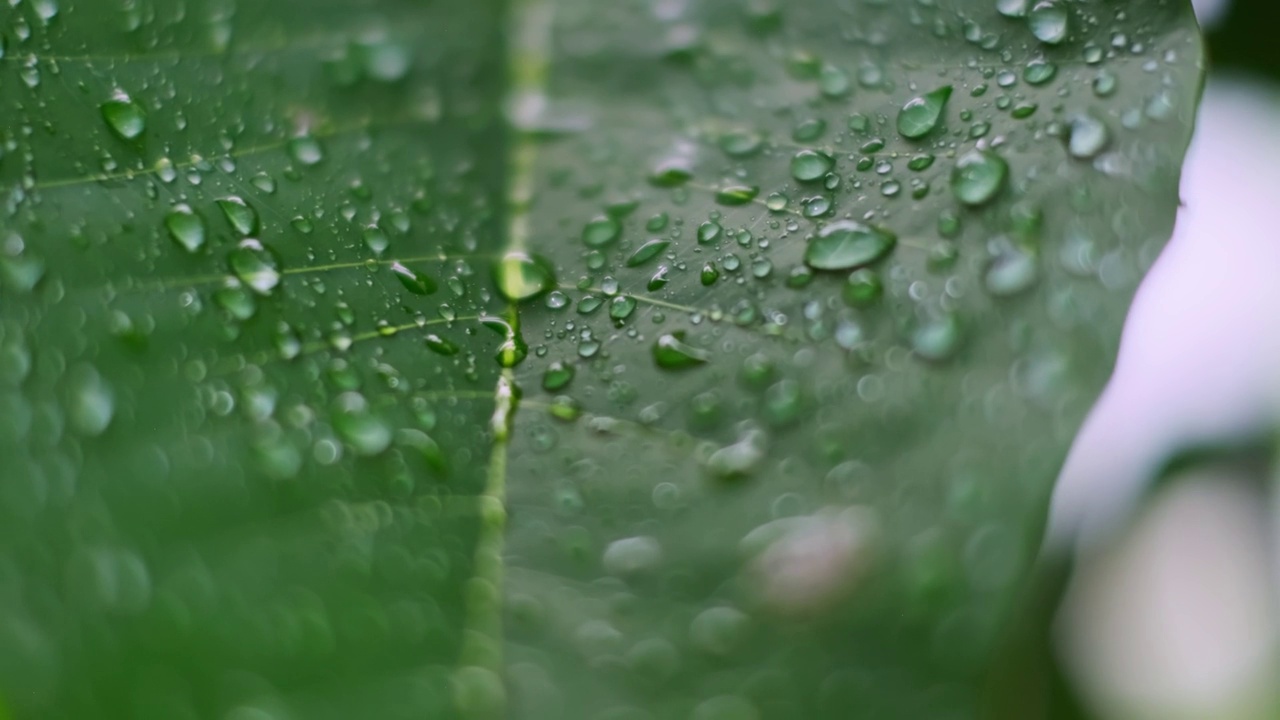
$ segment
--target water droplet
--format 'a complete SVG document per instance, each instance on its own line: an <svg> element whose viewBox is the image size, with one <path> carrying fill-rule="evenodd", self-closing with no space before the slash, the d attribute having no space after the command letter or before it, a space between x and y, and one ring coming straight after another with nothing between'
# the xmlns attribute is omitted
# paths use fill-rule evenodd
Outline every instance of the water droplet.
<svg viewBox="0 0 1280 720"><path fill-rule="evenodd" d="M634 297L627 295L621 295L612 299L610 302L609 312L611 319L618 323L623 322L631 316L637 307L637 302Z"/></svg>
<svg viewBox="0 0 1280 720"><path fill-rule="evenodd" d="M306 167L314 166L322 161L324 156L323 148L317 139L308 135L302 135L290 140L287 147L290 157L299 164Z"/></svg>
<svg viewBox="0 0 1280 720"><path fill-rule="evenodd" d="M256 312L257 306L253 294L240 281L229 278L227 283L214 292L214 302L232 318L239 321L249 320Z"/></svg>
<svg viewBox="0 0 1280 720"><path fill-rule="evenodd" d="M709 262L703 265L700 275L700 280L702 285L709 286L715 283L719 278L720 274L713 263Z"/></svg>
<svg viewBox="0 0 1280 720"><path fill-rule="evenodd" d="M961 324L956 316L950 314L924 323L915 329L911 336L911 348L917 356L927 361L940 362L950 359L960 348L963 337Z"/></svg>
<svg viewBox="0 0 1280 720"><path fill-rule="evenodd" d="M280 261L274 251L255 239L245 239L228 255L228 264L233 274L244 284L260 295L269 295L281 282Z"/></svg>
<svg viewBox="0 0 1280 720"><path fill-rule="evenodd" d="M1034 36L1041 41L1048 44L1057 44L1062 42L1068 35L1069 17L1067 9L1056 0L1045 0L1034 5L1028 14L1027 22Z"/></svg>
<svg viewBox="0 0 1280 720"><path fill-rule="evenodd" d="M662 239L651 239L643 244L632 253L626 261L626 267L636 267L642 265L656 257L669 247L670 242Z"/></svg>
<svg viewBox="0 0 1280 720"><path fill-rule="evenodd" d="M757 429L747 433L737 442L717 450L708 457L706 464L707 470L717 479L729 481L743 478L751 474L765 458L765 449L766 435Z"/></svg>
<svg viewBox="0 0 1280 720"><path fill-rule="evenodd" d="M393 262L389 267L405 289L416 295L429 295L435 293L438 289L437 283L427 275L407 267L398 262Z"/></svg>
<svg viewBox="0 0 1280 720"><path fill-rule="evenodd" d="M1110 138L1109 130L1102 120L1090 114L1080 114L1070 119L1068 142L1067 146L1069 154L1079 159L1088 159L1096 156L1106 147Z"/></svg>
<svg viewBox="0 0 1280 720"><path fill-rule="evenodd" d="M744 130L736 130L721 135L718 141L720 148L731 157L744 158L755 154L760 151L763 146L763 138L760 134Z"/></svg>
<svg viewBox="0 0 1280 720"><path fill-rule="evenodd" d="M111 131L120 138L126 140L133 140L139 137L146 129L146 114L142 107L131 99L127 94L120 90L116 90L110 99L100 105L101 114Z"/></svg>
<svg viewBox="0 0 1280 720"><path fill-rule="evenodd" d="M1056 64L1040 60L1034 60L1025 67L1023 74L1023 79L1029 84L1035 86L1043 85L1047 83L1055 77L1058 69Z"/></svg>
<svg viewBox="0 0 1280 720"><path fill-rule="evenodd" d="M678 187L692 178L692 173L686 160L682 158L663 160L655 167L649 176L649 182L658 187L669 188Z"/></svg>
<svg viewBox="0 0 1280 720"><path fill-rule="evenodd" d="M656 538L645 536L638 536L614 541L607 546L602 558L602 563L606 572L614 576L628 577L651 572L661 565L663 557L662 547Z"/></svg>
<svg viewBox="0 0 1280 720"><path fill-rule="evenodd" d="M237 196L230 196L217 201L218 206L233 229L243 237L255 235L259 227L259 218L257 212L241 198Z"/></svg>
<svg viewBox="0 0 1280 720"><path fill-rule="evenodd" d="M885 230L868 226L852 220L843 220L827 224L808 245L805 252L805 263L814 268L824 270L847 270L871 264L885 257L896 245L896 236Z"/></svg>
<svg viewBox="0 0 1280 720"><path fill-rule="evenodd" d="M698 227L697 234L697 241L701 244L710 244L715 242L721 237L723 230L722 226L714 221L705 221Z"/></svg>
<svg viewBox="0 0 1280 720"><path fill-rule="evenodd" d="M997 0L996 6L999 13L1007 17L1014 18L1021 18L1026 16L1029 4L1029 0Z"/></svg>
<svg viewBox="0 0 1280 720"><path fill-rule="evenodd" d="M864 268L855 271L849 275L842 292L843 298L849 305L860 308L867 307L877 302L883 296L883 283L878 273L869 268Z"/></svg>
<svg viewBox="0 0 1280 720"><path fill-rule="evenodd" d="M427 334L424 338L424 343L427 347L431 351L444 356L452 356L457 354L461 350L456 344L435 334Z"/></svg>
<svg viewBox="0 0 1280 720"><path fill-rule="evenodd" d="M619 238L621 231L621 224L613 218L608 216L600 216L592 220L585 225L582 232L582 242L590 247L597 248L606 246L614 242Z"/></svg>
<svg viewBox="0 0 1280 720"><path fill-rule="evenodd" d="M936 129L940 123L947 102L953 91L952 85L945 85L925 95L913 98L903 105L897 117L897 128L900 134L909 139L919 139Z"/></svg>
<svg viewBox="0 0 1280 720"><path fill-rule="evenodd" d="M717 191L715 195L715 199L717 203L728 206L739 206L747 204L753 201L758 194L759 188L754 186L740 185L729 185Z"/></svg>
<svg viewBox="0 0 1280 720"><path fill-rule="evenodd" d="M682 331L676 331L659 336L655 342L652 350L654 359L658 366L665 369L682 369L694 367L704 364L710 360L710 353L685 342L686 333Z"/></svg>
<svg viewBox="0 0 1280 720"><path fill-rule="evenodd" d="M545 390L549 392L553 392L561 390L569 385L575 375L575 370L573 365L559 361L555 361L548 365L543 377L542 385Z"/></svg>
<svg viewBox="0 0 1280 720"><path fill-rule="evenodd" d="M818 85L821 93L828 98L840 98L849 92L851 84L848 74L843 70L831 65L824 65L819 72Z"/></svg>
<svg viewBox="0 0 1280 720"><path fill-rule="evenodd" d="M1005 160L990 150L975 150L963 155L957 162L951 175L951 187L956 198L966 205L977 206L992 200L1003 186L1008 174L1008 166Z"/></svg>
<svg viewBox="0 0 1280 720"><path fill-rule="evenodd" d="M493 278L496 288L510 302L523 302L537 297L551 290L555 284L555 277L550 263L537 256L532 256L522 253L509 253L494 265Z"/></svg>
<svg viewBox="0 0 1280 720"><path fill-rule="evenodd" d="M793 157L790 164L791 172L794 178L803 182L811 182L822 178L832 169L834 162L830 156L817 151L807 149L797 152Z"/></svg>
<svg viewBox="0 0 1280 720"><path fill-rule="evenodd" d="M72 369L66 382L67 392L67 418L72 428L81 435L95 437L104 433L113 419L115 408L115 396L111 387L95 368L87 365L79 365Z"/></svg>
<svg viewBox="0 0 1280 720"><path fill-rule="evenodd" d="M988 265L984 278L984 285L989 293L998 297L1006 297L1018 294L1032 287L1036 282L1038 275L1036 258L1034 254L1002 239L1001 247Z"/></svg>
<svg viewBox="0 0 1280 720"><path fill-rule="evenodd" d="M204 246L206 235L206 228L203 218L185 204L178 204L165 217L165 226L171 239L180 246L189 252L196 252Z"/></svg>

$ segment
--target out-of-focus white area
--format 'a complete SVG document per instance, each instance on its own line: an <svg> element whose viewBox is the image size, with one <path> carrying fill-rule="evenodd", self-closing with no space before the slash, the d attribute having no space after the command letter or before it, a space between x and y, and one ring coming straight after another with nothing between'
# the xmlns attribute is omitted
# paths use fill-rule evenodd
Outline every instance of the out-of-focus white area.
<svg viewBox="0 0 1280 720"><path fill-rule="evenodd" d="M1127 720L1266 720L1274 717L1277 688L1274 680L1280 672L1277 619L1270 576L1268 519L1259 486L1250 478L1233 477L1230 471L1209 469L1182 478L1146 510L1117 548L1086 559L1077 572L1058 618L1057 637L1062 661L1099 716Z"/></svg>
<svg viewBox="0 0 1280 720"><path fill-rule="evenodd" d="M1202 26L1207 29L1212 27L1224 17L1229 5L1229 0L1193 0L1196 16Z"/></svg>
<svg viewBox="0 0 1280 720"><path fill-rule="evenodd" d="M1160 465L1178 448L1262 431L1280 417L1280 221L1280 88L1252 80L1215 76L1209 82L1183 176L1181 209L1173 238L1142 285L1128 316L1116 370L1108 387L1077 438L1055 489L1047 547L1057 551L1077 540L1087 544L1124 523L1136 499Z"/></svg>

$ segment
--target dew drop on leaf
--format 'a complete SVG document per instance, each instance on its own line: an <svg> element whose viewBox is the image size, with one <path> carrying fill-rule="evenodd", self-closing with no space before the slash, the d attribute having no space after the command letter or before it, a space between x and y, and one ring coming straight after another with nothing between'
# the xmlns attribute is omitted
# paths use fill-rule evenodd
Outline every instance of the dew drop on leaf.
<svg viewBox="0 0 1280 720"><path fill-rule="evenodd" d="M228 264L233 274L245 285L260 295L269 295L279 284L281 279L280 262L274 251L257 240L249 238L241 241L228 257Z"/></svg>
<svg viewBox="0 0 1280 720"><path fill-rule="evenodd" d="M424 343L428 349L437 354L444 356L452 356L460 353L460 348L454 343L433 333L429 333L424 338Z"/></svg>
<svg viewBox="0 0 1280 720"><path fill-rule="evenodd" d="M112 132L121 139L128 140L133 140L139 137L146 129L146 114L143 108L122 91L117 90L110 99L100 105L100 110L103 118Z"/></svg>
<svg viewBox="0 0 1280 720"><path fill-rule="evenodd" d="M885 230L869 226L853 220L843 220L827 224L806 247L805 262L811 267L822 270L848 270L872 264L889 254L896 244L896 236Z"/></svg>
<svg viewBox="0 0 1280 720"><path fill-rule="evenodd" d="M185 204L178 204L165 216L165 226L171 239L188 252L196 252L204 246L206 238L206 227L202 217Z"/></svg>
<svg viewBox="0 0 1280 720"><path fill-rule="evenodd" d="M660 254L670 246L670 241L659 239L653 239L647 241L634 251L627 259L625 263L627 267L636 267L645 264Z"/></svg>
<svg viewBox="0 0 1280 720"><path fill-rule="evenodd" d="M621 224L611 216L600 216L590 221L583 227L582 240L588 247L597 248L603 247L613 243L619 238L621 231Z"/></svg>
<svg viewBox="0 0 1280 720"><path fill-rule="evenodd" d="M230 226L242 237L248 237L256 234L259 227L259 217L256 211L241 198L236 195L217 200L217 204Z"/></svg>
<svg viewBox="0 0 1280 720"><path fill-rule="evenodd" d="M1008 166L1005 160L990 150L973 150L960 157L951 174L951 188L956 198L965 205L974 206L982 205L994 198L1004 185L1008 172Z"/></svg>
<svg viewBox="0 0 1280 720"><path fill-rule="evenodd" d="M437 283L431 278L425 274L410 268L398 262L392 262L390 268L405 289L416 295L429 295L435 293L438 289Z"/></svg>
<svg viewBox="0 0 1280 720"><path fill-rule="evenodd" d="M947 102L952 93L952 86L946 85L926 94L907 101L900 110L897 119L897 128L900 134L909 139L918 139L924 137L937 128L940 123Z"/></svg>
<svg viewBox="0 0 1280 720"><path fill-rule="evenodd" d="M509 253L494 265L493 276L495 286L504 298L512 302L523 302L537 297L551 290L555 283L554 274L549 263L540 258L523 253Z"/></svg>
<svg viewBox="0 0 1280 720"><path fill-rule="evenodd" d="M793 156L790 165L792 176L802 182L810 182L820 179L833 168L834 163L831 157L821 152L806 149L798 152Z"/></svg>
<svg viewBox="0 0 1280 720"><path fill-rule="evenodd" d="M1067 8L1057 0L1044 0L1035 4L1028 14L1027 19L1028 25L1035 37L1046 44L1059 44L1066 38L1068 31L1069 17Z"/></svg>
<svg viewBox="0 0 1280 720"><path fill-rule="evenodd" d="M291 158L300 165L307 167L313 166L321 162L324 157L324 151L319 141L308 134L291 139L288 144L288 152Z"/></svg>
<svg viewBox="0 0 1280 720"><path fill-rule="evenodd" d="M1084 159L1095 157L1106 147L1110 138L1107 126L1101 119L1089 114L1080 114L1070 119L1067 148L1070 155L1077 158Z"/></svg>
<svg viewBox="0 0 1280 720"><path fill-rule="evenodd" d="M548 365L543 377L542 387L549 392L560 391L569 385L575 375L575 370L572 364L559 361L554 361Z"/></svg>
<svg viewBox="0 0 1280 720"><path fill-rule="evenodd" d="M652 352L654 360L660 368L673 370L690 368L704 364L709 361L711 356L709 352L685 342L686 334L683 330L660 335L654 343Z"/></svg>

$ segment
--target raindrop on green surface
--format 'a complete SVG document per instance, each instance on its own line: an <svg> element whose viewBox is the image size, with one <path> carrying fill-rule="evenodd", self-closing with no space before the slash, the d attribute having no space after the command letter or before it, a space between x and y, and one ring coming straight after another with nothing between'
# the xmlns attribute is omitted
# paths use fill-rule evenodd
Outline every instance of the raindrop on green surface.
<svg viewBox="0 0 1280 720"><path fill-rule="evenodd" d="M72 428L80 435L94 437L102 434L109 426L114 416L115 406L115 395L110 385L92 366L80 365L70 371L66 382L67 392L67 419Z"/></svg>
<svg viewBox="0 0 1280 720"><path fill-rule="evenodd" d="M287 147L289 156L300 165L308 167L313 166L321 162L324 157L324 151L318 140L308 134L290 139Z"/></svg>
<svg viewBox="0 0 1280 720"><path fill-rule="evenodd" d="M819 90L826 97L834 99L847 95L852 84L848 75L844 70L831 65L824 65L819 72L818 81Z"/></svg>
<svg viewBox="0 0 1280 720"><path fill-rule="evenodd" d="M720 275L719 271L715 267L714 263L709 262L703 265L700 275L700 281L703 286L709 286L713 284L719 279Z"/></svg>
<svg viewBox="0 0 1280 720"><path fill-rule="evenodd" d="M611 300L609 306L609 314L612 319L617 322L622 322L629 318L633 313L637 306L637 302L634 297L626 295L620 295Z"/></svg>
<svg viewBox="0 0 1280 720"><path fill-rule="evenodd" d="M178 204L165 217L165 226L171 239L180 246L189 252L195 252L204 246L206 238L206 226L202 217L185 204Z"/></svg>
<svg viewBox="0 0 1280 720"><path fill-rule="evenodd" d="M391 427L382 419L371 412L367 402L363 396L355 392L345 392L336 399L331 419L334 428L357 455L372 456L383 452L390 444L393 436Z"/></svg>
<svg viewBox="0 0 1280 720"><path fill-rule="evenodd" d="M485 316L480 319L481 324L503 336L504 340L495 357L500 367L511 368L521 363L528 356L528 347L519 330L518 324L493 316Z"/></svg>
<svg viewBox="0 0 1280 720"><path fill-rule="evenodd" d="M889 254L896 244L896 236L885 230L868 226L853 220L843 220L827 224L807 246L804 261L813 268L824 270L848 270L872 264Z"/></svg>
<svg viewBox="0 0 1280 720"><path fill-rule="evenodd" d="M652 351L654 360L659 367L666 369L684 369L698 366L704 364L710 360L710 353L685 342L686 333L682 330L660 335L654 344Z"/></svg>
<svg viewBox="0 0 1280 720"><path fill-rule="evenodd" d="M897 128L900 134L909 139L919 139L936 129L940 123L947 102L952 93L952 86L946 85L924 95L913 98L903 105L897 116Z"/></svg>
<svg viewBox="0 0 1280 720"><path fill-rule="evenodd" d="M963 338L961 324L955 315L946 315L927 322L914 329L910 339L912 351L919 357L927 361L940 362L947 360L954 356L959 349Z"/></svg>
<svg viewBox="0 0 1280 720"><path fill-rule="evenodd" d="M714 221L705 221L697 228L697 241L702 244L710 244L719 240L723 232L723 227Z"/></svg>
<svg viewBox="0 0 1280 720"><path fill-rule="evenodd" d="M842 295L846 303L854 307L864 308L874 304L883 296L884 289L882 280L877 272L869 268L862 268L851 273L847 279L842 291Z"/></svg>
<svg viewBox="0 0 1280 720"><path fill-rule="evenodd" d="M956 199L969 206L981 205L993 199L1003 186L1008 174L1008 166L1005 160L990 150L975 150L963 155L957 162L951 175L951 187Z"/></svg>
<svg viewBox="0 0 1280 720"><path fill-rule="evenodd" d="M649 182L657 187L670 188L680 186L692 178L692 173L684 159L673 159L661 162L653 169L649 176Z"/></svg>
<svg viewBox="0 0 1280 720"><path fill-rule="evenodd" d="M278 286L281 280L280 261L274 251L257 240L249 238L241 241L228 257L228 264L233 274L245 285L260 295L268 295Z"/></svg>
<svg viewBox="0 0 1280 720"><path fill-rule="evenodd" d="M728 155L735 158L744 158L755 154L763 148L763 136L755 132L744 130L734 130L721 135L718 140L719 147Z"/></svg>
<svg viewBox="0 0 1280 720"><path fill-rule="evenodd" d="M583 243L590 247L598 248L606 246L616 241L621 233L621 224L613 218L608 216L601 216L593 219L584 226L581 236Z"/></svg>
<svg viewBox="0 0 1280 720"><path fill-rule="evenodd" d="M1042 42L1049 44L1059 44L1067 37L1069 26L1069 18L1068 11L1064 5L1056 0L1045 0L1034 5L1028 14L1027 21L1033 35Z"/></svg>
<svg viewBox="0 0 1280 720"><path fill-rule="evenodd" d="M669 266L663 265L658 268L648 281L646 285L647 290L651 292L655 292L661 289L667 285L669 281L668 272L669 274Z"/></svg>
<svg viewBox="0 0 1280 720"><path fill-rule="evenodd" d="M715 195L715 199L717 203L728 206L739 206L747 204L753 201L758 194L759 188L755 186L741 185L729 185L717 191Z"/></svg>
<svg viewBox="0 0 1280 720"><path fill-rule="evenodd" d="M429 295L435 293L438 289L437 283L431 278L423 273L410 268L398 262L392 262L390 268L404 288L415 295Z"/></svg>
<svg viewBox="0 0 1280 720"><path fill-rule="evenodd" d="M257 234L259 226L259 217L256 211L241 198L237 196L231 196L217 200L217 204L229 224L240 236L245 237Z"/></svg>
<svg viewBox="0 0 1280 720"><path fill-rule="evenodd" d="M1034 285L1039 275L1035 256L1031 253L1013 246L1006 241L1003 248L993 257L984 275L984 286L992 296L1002 297L1012 296L1025 291Z"/></svg>
<svg viewBox="0 0 1280 720"><path fill-rule="evenodd" d="M907 167L911 170L917 172L922 171L932 166L935 161L935 156L927 153L912 157L908 162Z"/></svg>
<svg viewBox="0 0 1280 720"><path fill-rule="evenodd" d="M543 377L542 386L546 391L551 392L559 391L568 386L575 376L575 369L573 365L559 361L554 361L547 367Z"/></svg>
<svg viewBox="0 0 1280 720"><path fill-rule="evenodd" d="M1028 10L1029 0L997 0L996 7L998 12L1006 17L1015 18L1025 17Z"/></svg>
<svg viewBox="0 0 1280 720"><path fill-rule="evenodd" d="M389 246L390 240L386 232L376 225L370 225L363 230L362 235L363 242L368 249L376 255L381 255Z"/></svg>
<svg viewBox="0 0 1280 720"><path fill-rule="evenodd" d="M139 137L146 129L146 114L143 108L122 91L117 90L110 99L100 105L100 110L103 118L112 132L121 139L128 140L133 140Z"/></svg>
<svg viewBox="0 0 1280 720"><path fill-rule="evenodd" d="M553 289L555 282L554 273L549 263L536 256L514 252L509 253L494 265L493 278L495 286L503 297L512 302L523 302L537 297Z"/></svg>
<svg viewBox="0 0 1280 720"><path fill-rule="evenodd" d="M460 350L459 346L452 342L435 334L427 334L424 338L424 343L429 350L443 356L452 356L457 354Z"/></svg>
<svg viewBox="0 0 1280 720"><path fill-rule="evenodd" d="M1084 159L1095 157L1107 146L1110 138L1108 127L1101 119L1089 114L1083 114L1073 117L1070 121L1067 148L1070 155L1077 158Z"/></svg>
<svg viewBox="0 0 1280 720"><path fill-rule="evenodd" d="M805 149L798 152L793 156L790 165L792 176L796 179L803 182L810 182L820 179L833 168L834 162L830 156L814 150Z"/></svg>
<svg viewBox="0 0 1280 720"><path fill-rule="evenodd" d="M1058 68L1056 64L1041 60L1037 60L1030 63L1024 68L1023 79L1029 84L1035 86L1043 85L1051 80L1056 76Z"/></svg>
<svg viewBox="0 0 1280 720"><path fill-rule="evenodd" d="M229 279L227 283L213 293L214 302L232 318L236 320L243 321L250 319L256 313L257 305L252 293L239 280Z"/></svg>
<svg viewBox="0 0 1280 720"><path fill-rule="evenodd" d="M627 267L636 267L645 264L660 254L670 246L670 241L662 239L651 239L643 244L632 253L627 259L625 263Z"/></svg>

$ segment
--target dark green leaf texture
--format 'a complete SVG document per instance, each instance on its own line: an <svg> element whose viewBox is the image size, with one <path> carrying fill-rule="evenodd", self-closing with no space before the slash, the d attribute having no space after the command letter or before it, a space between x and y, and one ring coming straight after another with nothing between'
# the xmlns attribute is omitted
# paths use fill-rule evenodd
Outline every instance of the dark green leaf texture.
<svg viewBox="0 0 1280 720"><path fill-rule="evenodd" d="M983 667L1024 572L1055 468L1113 361L1121 319L1136 282L1169 233L1202 70L1196 26L1183 0L1010 3L991 0L662 0L273 0L19 0L0 11L0 516L0 689L13 718L613 718L974 718ZM806 244L837 221L898 241L828 260L842 271L806 268ZM948 86L949 99L897 128L904 106Z"/></svg>

